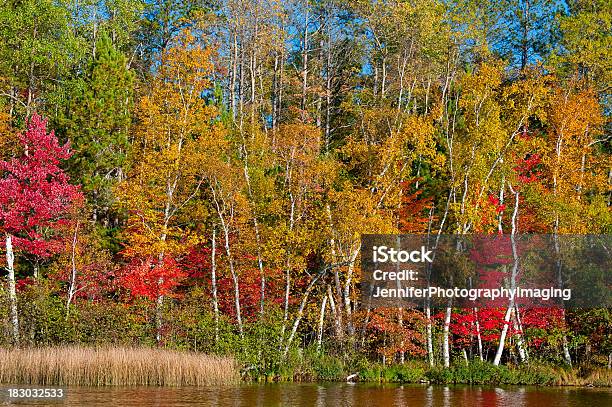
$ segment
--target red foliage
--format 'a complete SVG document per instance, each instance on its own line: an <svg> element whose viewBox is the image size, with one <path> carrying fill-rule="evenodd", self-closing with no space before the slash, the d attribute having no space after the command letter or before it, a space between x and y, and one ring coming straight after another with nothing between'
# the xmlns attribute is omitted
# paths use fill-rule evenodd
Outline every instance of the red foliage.
<svg viewBox="0 0 612 407"><path fill-rule="evenodd" d="M564 313L563 309L559 308L532 308L524 311L521 315L521 319L523 330L528 332L528 342L530 346L540 347L547 342L548 333L551 331L565 326Z"/></svg>
<svg viewBox="0 0 612 407"><path fill-rule="evenodd" d="M491 194L488 197L488 199L489 203L495 207L495 212L498 214L502 212L506 209L506 205L504 204L500 204L500 199L495 196Z"/></svg>
<svg viewBox="0 0 612 407"><path fill-rule="evenodd" d="M187 274L189 279L187 283L190 284L195 284L199 281L207 278L210 279L212 249L203 244L200 244L195 246L190 247L188 253L180 260L181 267L183 267ZM220 253L217 251L216 257L220 258Z"/></svg>
<svg viewBox="0 0 612 407"><path fill-rule="evenodd" d="M129 290L133 296L140 296L155 300L161 296L165 296L171 294L173 290L188 274L179 267L174 259L170 256L165 256L161 263L152 256L144 258L133 258L129 264L124 269L120 281L121 285Z"/></svg>
<svg viewBox="0 0 612 407"><path fill-rule="evenodd" d="M61 146L53 131L47 133L46 127L47 121L34 113L28 124L27 132L18 135L23 151L20 156L6 161L0 161L0 170L2 174L0 181L0 230L13 236L15 248L40 257L48 257L62 249L61 237L51 232L67 222L66 217L71 206L82 202L83 197L77 186L69 184L69 177L59 166L60 162L69 158L71 154L68 144Z"/></svg>
<svg viewBox="0 0 612 407"><path fill-rule="evenodd" d="M237 254L237 265L239 276L240 300L242 317L247 319L257 316L260 308L261 288L261 275L256 263L257 257L250 254ZM180 266L188 276L184 284L199 285L211 288L212 282L211 258L212 254L211 247L201 244L190 248L189 252L181 259ZM220 311L232 317L236 316L234 301L234 283L227 266L226 257L222 251L218 250L216 254L217 258L217 285ZM266 303L282 304L284 295L283 274L281 270L265 268L266 288ZM296 298L290 297L290 303L298 302ZM294 284L300 284L297 280Z"/></svg>
<svg viewBox="0 0 612 407"><path fill-rule="evenodd" d="M541 163L541 157L537 154L529 154L525 157L517 160L517 164L514 168L514 170L517 174L520 181L524 184L532 183L540 179L541 175L541 171L539 171L539 167Z"/></svg>
<svg viewBox="0 0 612 407"><path fill-rule="evenodd" d="M505 323L504 318L507 308L495 308L479 309L477 313L472 309L467 309L453 313L451 320L450 329L454 337L454 344L461 348L474 344L478 331L476 324L476 317L478 321L482 342L494 345L498 343L501 331ZM515 330L512 320L508 324L508 337L528 331L529 345L538 347L546 342L547 333L553 329L563 325L563 310L558 308L531 308L522 309L520 315L522 331ZM444 320L444 313L438 313L433 317L438 320Z"/></svg>
<svg viewBox="0 0 612 407"><path fill-rule="evenodd" d="M28 286L34 285L36 281L35 279L29 276L22 279L18 279L16 282L16 290L17 292L21 292L25 290Z"/></svg>
<svg viewBox="0 0 612 407"><path fill-rule="evenodd" d="M372 311L367 327L371 344L375 347L377 354L384 355L391 359L394 354L398 352L404 352L412 356L422 356L426 354L424 347L425 339L422 332L425 324L425 316L419 311L410 309L401 311L396 308L387 308L381 307ZM402 321L400 324L400 315ZM381 343L381 337L384 339Z"/></svg>
<svg viewBox="0 0 612 407"><path fill-rule="evenodd" d="M450 327L451 332L454 336L454 344L460 347L469 346L475 339L480 329L481 340L485 343L496 344L499 340L501 331L505 323L504 320L505 308L487 308L476 311L472 309L466 309L460 312L453 312ZM509 329L508 334L513 336L514 332L512 324L509 324ZM441 313L434 316L438 319L443 319L445 314ZM478 328L475 322L478 321Z"/></svg>
<svg viewBox="0 0 612 407"><path fill-rule="evenodd" d="M402 182L401 185L403 193L401 206L398 212L399 224L399 228L402 233L421 233L426 231L429 220L429 210L434 203L431 197L425 198L421 197L423 190L417 190L411 193L411 188L421 179L417 178L412 180Z"/></svg>

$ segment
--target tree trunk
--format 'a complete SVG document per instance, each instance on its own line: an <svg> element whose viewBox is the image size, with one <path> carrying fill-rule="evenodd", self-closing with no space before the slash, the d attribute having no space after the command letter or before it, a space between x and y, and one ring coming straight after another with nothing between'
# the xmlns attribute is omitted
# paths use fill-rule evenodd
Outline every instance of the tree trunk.
<svg viewBox="0 0 612 407"><path fill-rule="evenodd" d="M427 323L426 327L427 345L427 351L429 364L432 368L434 365L433 340L432 334L431 309L428 305L426 308L426 313Z"/></svg>
<svg viewBox="0 0 612 407"><path fill-rule="evenodd" d="M567 336L564 332L562 340L563 352L563 353L565 361L569 366L572 366L572 359L570 354L569 349L567 338ZM565 325L565 310L563 310L564 323Z"/></svg>
<svg viewBox="0 0 612 407"><path fill-rule="evenodd" d="M304 310L307 304L310 293L314 287L317 281L322 277L326 270L321 270L317 275L312 278L303 295L302 300L298 309L296 318L295 319L289 336L286 343L283 353L283 359L287 356L289 350L292 342L295 336L303 315Z"/></svg>
<svg viewBox="0 0 612 407"><path fill-rule="evenodd" d="M225 247L229 265L234 287L234 298L236 314L240 337L243 339L244 335L241 312L240 295L239 281L238 276L236 272L233 258L230 246L229 232L226 224L224 228L225 242Z"/></svg>
<svg viewBox="0 0 612 407"><path fill-rule="evenodd" d="M217 344L219 340L219 309L217 288L216 273L216 228L213 227L212 241L211 262L211 281L213 302L213 306L215 326L215 343Z"/></svg>
<svg viewBox="0 0 612 407"><path fill-rule="evenodd" d="M451 317L452 311L452 307L448 306L446 309L444 324L443 333L443 359L444 367L450 367L450 343L449 336Z"/></svg>
<svg viewBox="0 0 612 407"><path fill-rule="evenodd" d="M279 86L278 85L279 57L278 52L275 52L274 57L274 66L272 80L271 102L272 108L272 129L276 129L278 121L278 94L277 96Z"/></svg>
<svg viewBox="0 0 612 407"><path fill-rule="evenodd" d="M232 117L235 123L236 119L237 105L236 91L238 55L238 51L237 34L234 32L233 37L231 59L231 65L230 88L230 104L232 113Z"/></svg>
<svg viewBox="0 0 612 407"><path fill-rule="evenodd" d="M163 311L164 295L159 294L156 300L156 340L158 345L160 345L162 341L163 315ZM170 204L168 200L166 204L165 214L164 231L161 237L161 241L165 244L167 237L167 233L170 209ZM165 251L163 249L158 256L158 267L163 267L163 264L165 255ZM161 287L164 281L162 276L158 281L159 287Z"/></svg>
<svg viewBox="0 0 612 407"><path fill-rule="evenodd" d="M234 302L237 322L239 330L240 338L244 340L244 334L242 320L240 300L240 296L239 279L235 269L233 254L231 250L229 224L224 217L225 207L225 203L223 203L224 210L221 208L220 197L217 197L217 192L213 186L210 187L217 212L224 234L224 244L234 287ZM216 179L214 183L219 183Z"/></svg>
<svg viewBox="0 0 612 407"><path fill-rule="evenodd" d="M77 290L77 283L76 252L77 241L79 225L79 222L77 221L74 232L73 237L71 255L71 274L69 283L68 296L66 304L66 319L68 319L70 308L71 303Z"/></svg>
<svg viewBox="0 0 612 407"><path fill-rule="evenodd" d="M308 57L309 15L309 6L307 1L306 4L304 16L305 21L304 22L303 40L302 49L302 96L301 105L302 115L301 113L302 122L306 123L307 95L307 87L308 65Z"/></svg>
<svg viewBox="0 0 612 407"><path fill-rule="evenodd" d="M325 124L325 130L324 134L325 140L325 152L329 153L330 146L331 126L331 111L332 89L332 52L331 29L328 28L327 48L326 69L325 92L326 105Z"/></svg>
<svg viewBox="0 0 612 407"><path fill-rule="evenodd" d="M482 338L480 328L478 313L478 308L474 308L475 322L477 336L478 352L480 361L483 361L483 351Z"/></svg>
<svg viewBox="0 0 612 407"><path fill-rule="evenodd" d="M506 312L504 319L504 325L501 332L498 346L494 360L492 365L498 366L500 363L504 348L507 334L508 330L508 323L510 319L512 313L513 307L509 306Z"/></svg>
<svg viewBox="0 0 612 407"><path fill-rule="evenodd" d="M517 348L519 353L519 357L522 364L528 360L528 355L525 346L522 334L521 335L522 328L520 320L519 311L518 307L515 305L514 313L514 317L513 321L514 329L517 333L516 335L517 339Z"/></svg>
<svg viewBox="0 0 612 407"><path fill-rule="evenodd" d="M250 180L249 169L249 155L247 147L247 142L244 134L242 134L244 158L244 163L243 170L247 188L248 196L254 208L253 213L253 225L256 239L257 255L258 266L260 274L260 317L263 317L264 313L266 280L261 251L261 240L258 219L258 215L255 210L256 204Z"/></svg>
<svg viewBox="0 0 612 407"><path fill-rule="evenodd" d="M159 294L156 301L156 341L159 346L162 342L163 317L163 310L164 296ZM163 279L160 279L160 285L163 281Z"/></svg>
<svg viewBox="0 0 612 407"><path fill-rule="evenodd" d="M346 280L343 289L343 298L347 320L347 329L349 335L353 335L355 331L353 323L351 318L352 312L350 294L350 290L354 271L354 267L356 259L360 252L359 246L353 253L349 261Z"/></svg>
<svg viewBox="0 0 612 407"><path fill-rule="evenodd" d="M283 307L283 322L281 330L281 347L284 339L288 321L289 315L289 304L290 292L291 278L290 271L289 258L287 258L285 273L285 287Z"/></svg>
<svg viewBox="0 0 612 407"><path fill-rule="evenodd" d="M558 218L557 216L553 237L554 241L554 245L557 258L557 276L559 288L563 288L563 282L562 271L563 265L560 256L560 250L558 240ZM569 352L567 337L564 331L562 339L562 346L564 359L567 364L571 366L572 362L571 356ZM564 330L566 328L564 303L562 306L562 314L563 318Z"/></svg>
<svg viewBox="0 0 612 407"><path fill-rule="evenodd" d="M510 184L509 187L515 196L515 202L514 211L512 217L512 229L511 236L512 252L514 261L511 278L511 289L515 289L516 285L516 277L518 273L519 262L516 242L515 238L517 230L517 220L519 201L519 193L514 191ZM509 322L513 312L514 306L514 297L511 297L504 319L504 325L501 332L498 346L493 364L496 366L499 365L502 357L506 338L509 326Z"/></svg>
<svg viewBox="0 0 612 407"><path fill-rule="evenodd" d="M342 321L341 314L341 310L338 310L338 307L336 307L336 303L334 297L331 286L327 284L327 297L329 298L330 308L331 309L334 322L334 329L335 335L337 339L341 339L343 336Z"/></svg>
<svg viewBox="0 0 612 407"><path fill-rule="evenodd" d="M322 342L324 323L325 314L327 299L327 295L324 295L322 301L319 322L317 341L317 352L320 352L322 344Z"/></svg>
<svg viewBox="0 0 612 407"><path fill-rule="evenodd" d="M15 274L14 265L14 255L12 243L12 237L8 232L5 236L6 248L5 246L8 276L9 300L9 308L12 331L12 337L14 345L19 345L19 323L17 303Z"/></svg>
<svg viewBox="0 0 612 407"><path fill-rule="evenodd" d="M405 343L403 339L402 339L400 343L401 351L400 349L399 356L399 360L400 364L404 364L405 362L405 353L404 349ZM402 307L398 307L398 324L402 330L403 331L404 325L403 314L403 309ZM403 336L403 332L402 333L402 338ZM398 280L398 284L399 286L399 282Z"/></svg>

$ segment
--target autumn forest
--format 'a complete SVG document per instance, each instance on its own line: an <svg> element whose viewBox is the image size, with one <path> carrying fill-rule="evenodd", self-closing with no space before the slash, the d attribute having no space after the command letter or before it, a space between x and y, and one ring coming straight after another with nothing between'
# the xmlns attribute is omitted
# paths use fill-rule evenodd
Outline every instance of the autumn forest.
<svg viewBox="0 0 612 407"><path fill-rule="evenodd" d="M245 377L337 379L358 371L362 378L382 377L390 366L413 366L403 372L428 371L427 379L444 381L445 368L462 365L513 367L552 366L538 373L537 384L559 367L608 370L612 361L612 317L608 309L531 309L504 321L505 310L372 308L360 305L360 241L362 234L611 234L612 169L611 160L612 11L607 0L353 0L22 0L0 0L0 221L2 261L0 292L0 347L79 346L145 346L236 357Z"/></svg>

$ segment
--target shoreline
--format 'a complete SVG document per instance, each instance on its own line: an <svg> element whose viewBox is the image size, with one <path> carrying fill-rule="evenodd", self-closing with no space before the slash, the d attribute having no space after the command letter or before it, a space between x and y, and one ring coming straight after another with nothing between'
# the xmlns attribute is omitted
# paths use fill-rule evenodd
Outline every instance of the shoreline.
<svg viewBox="0 0 612 407"><path fill-rule="evenodd" d="M347 374L343 373L335 376L320 377L311 373L295 372L290 375L263 375L246 378L243 372L243 380L252 382L269 383L300 382L304 383L321 382L336 382L386 384L459 385L509 385L551 387L612 388L612 372L607 369L594 366L582 366L571 368L555 366L548 364L517 366L495 366L487 362L473 362L469 365L451 365L449 369L438 366L431 368L424 368L421 362L408 362L403 365L373 366Z"/></svg>
<svg viewBox="0 0 612 407"><path fill-rule="evenodd" d="M296 361L289 360L265 371L262 366L247 365L237 356L220 356L188 351L141 347L114 347L52 346L36 348L0 348L0 384L80 386L191 386L221 385L245 383L333 383L455 385L510 385L548 387L612 388L612 370L595 365L563 366L537 361L524 365L505 365L495 366L489 362L474 361L453 364L448 368L437 366L430 367L425 361L409 360L402 364L385 365L348 359L344 360L330 355L315 355Z"/></svg>

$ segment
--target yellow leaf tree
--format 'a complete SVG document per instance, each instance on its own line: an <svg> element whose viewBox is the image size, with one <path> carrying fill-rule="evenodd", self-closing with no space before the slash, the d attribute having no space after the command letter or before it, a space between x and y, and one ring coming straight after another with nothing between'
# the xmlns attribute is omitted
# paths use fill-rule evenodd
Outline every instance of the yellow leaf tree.
<svg viewBox="0 0 612 407"><path fill-rule="evenodd" d="M175 44L167 49L161 57L160 65L152 80L150 93L141 98L137 108L138 123L133 135L132 168L126 180L117 189L122 205L128 212L128 226L124 234L125 246L124 254L132 267L127 267L127 286L135 289L134 283L140 283L140 293L155 299L157 306L156 318L157 340L161 342L162 324L162 310L164 298L178 282L181 275L174 261L174 257L185 250L186 246L196 243L198 239L180 224L181 214L189 212L191 219L196 219L202 209L198 207L197 197L205 180L207 156L215 156L218 149L224 139L222 126L216 123L217 108L208 104L203 97L203 93L211 88L212 63L213 49L202 46L189 31L184 31L177 39ZM149 281L149 287L142 287L141 281Z"/></svg>

